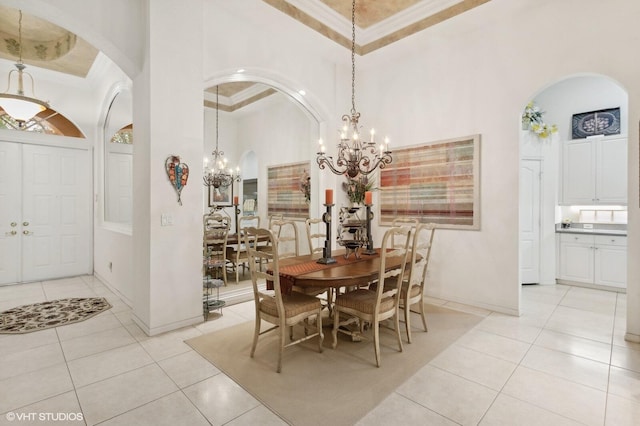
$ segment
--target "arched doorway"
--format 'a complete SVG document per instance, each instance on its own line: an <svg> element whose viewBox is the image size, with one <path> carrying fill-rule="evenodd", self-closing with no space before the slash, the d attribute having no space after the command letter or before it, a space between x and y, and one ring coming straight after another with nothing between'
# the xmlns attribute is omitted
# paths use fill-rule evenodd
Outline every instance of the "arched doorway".
<svg viewBox="0 0 640 426"><path fill-rule="evenodd" d="M543 113L544 123L557 125L558 131L549 138L541 139L529 130L521 130L520 138L520 284L555 284L557 279L569 279L566 268L567 255L562 260L560 240L556 241L556 227L565 221L580 224L595 221L596 212L609 212L609 220L604 219L604 214L597 221L626 229L626 186L628 178L626 168L628 122L628 94L622 86L606 76L585 74L568 77L545 88L531 98L534 103ZM621 134L599 137L610 143L606 146L618 152L608 157L611 161L595 164L596 156L578 157L595 148L595 140L588 138L575 138L572 131L572 119L574 114L620 107ZM593 196L593 202L579 201L568 195L568 186L572 184L570 175L577 167L581 177L593 177L597 167L601 175L615 176L617 190L624 186L625 201L621 202L620 197L598 200ZM593 256L588 246L581 252L587 257L577 263L575 267L595 269L593 264L587 266L588 256ZM596 285L590 270L591 277L586 277L575 284ZM568 148L580 143L579 151ZM593 212L593 218L581 213L586 211ZM617 265L616 270L622 269L626 276L626 267ZM593 159L594 163L587 166L587 158Z"/></svg>

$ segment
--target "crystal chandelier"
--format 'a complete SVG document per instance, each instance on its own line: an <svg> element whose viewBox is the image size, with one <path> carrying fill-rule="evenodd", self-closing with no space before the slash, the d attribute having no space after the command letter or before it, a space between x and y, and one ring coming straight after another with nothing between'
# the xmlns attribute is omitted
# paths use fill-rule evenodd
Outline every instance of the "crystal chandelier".
<svg viewBox="0 0 640 426"><path fill-rule="evenodd" d="M48 103L32 97L25 96L24 91L24 75L28 76L31 80L31 91L34 95L34 84L33 77L28 73L24 71L26 67L23 62L22 55L22 12L20 9L19 14L19 20L18 49L19 59L15 66L17 70L10 70L8 77L8 85L6 93L0 93L0 105L9 116L16 120L21 128L38 113L43 111L49 107ZM17 71L17 89L15 94L8 93L11 87L11 75Z"/></svg>
<svg viewBox="0 0 640 426"><path fill-rule="evenodd" d="M208 165L208 158L205 157L204 162L204 173L203 180L205 186L213 186L214 188L227 187L231 185L234 181L238 182L241 180L239 167L237 168L235 173L229 168L227 168L227 160L224 156L224 152L220 150L218 144L219 140L218 136L219 132L219 87L216 85L216 145L215 149L212 153L213 157L213 161L210 168Z"/></svg>
<svg viewBox="0 0 640 426"><path fill-rule="evenodd" d="M391 152L388 147L389 139L385 138L384 143L377 147L374 141L375 130L371 128L369 141L363 140L359 134L358 123L361 114L355 110L355 0L352 0L352 44L351 48L352 76L351 84L352 94L351 99L352 105L350 113L342 116L343 127L340 133L340 141L338 145L338 156L335 164L332 156L326 154L322 138L319 142L321 148L317 154L317 163L320 169L327 167L335 174L340 175L345 174L351 179L355 178L360 175L368 175L377 168L383 169L388 164L392 162Z"/></svg>

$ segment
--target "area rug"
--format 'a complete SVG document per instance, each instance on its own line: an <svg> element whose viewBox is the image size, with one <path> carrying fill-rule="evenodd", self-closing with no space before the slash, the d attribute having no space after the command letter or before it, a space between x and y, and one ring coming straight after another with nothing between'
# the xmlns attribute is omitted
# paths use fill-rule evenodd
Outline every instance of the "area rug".
<svg viewBox="0 0 640 426"><path fill-rule="evenodd" d="M0 333L7 334L17 334L33 332L59 326L66 325L86 320L112 307L105 298L67 298L21 306L0 312Z"/></svg>
<svg viewBox="0 0 640 426"><path fill-rule="evenodd" d="M411 344L407 343L403 333L404 351L399 353L394 332L381 326L381 368L376 367L372 341L352 342L349 337L340 333L337 349L331 349L332 339L330 328L325 328L324 351L320 354L317 349L317 340L313 339L285 350L281 373L276 372L278 345L277 332L260 336L254 359L249 356L252 341L254 325L253 321L187 340L186 343L289 424L300 426L311 425L352 425L377 405L399 386L441 352L478 323L482 317L427 304L428 332L424 332L419 318L415 317Z"/></svg>

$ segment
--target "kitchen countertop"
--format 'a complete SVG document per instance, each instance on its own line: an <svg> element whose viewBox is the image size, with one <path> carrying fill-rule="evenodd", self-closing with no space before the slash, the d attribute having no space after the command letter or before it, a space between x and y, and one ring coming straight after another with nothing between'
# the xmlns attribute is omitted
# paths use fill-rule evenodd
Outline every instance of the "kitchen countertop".
<svg viewBox="0 0 640 426"><path fill-rule="evenodd" d="M593 228L585 227L583 223L577 223L568 228L562 228L560 224L556 224L556 233L586 234L600 235L604 235L627 236L626 224L593 224Z"/></svg>
<svg viewBox="0 0 640 426"><path fill-rule="evenodd" d="M556 233L562 233L583 234L606 235L626 236L628 231L624 230L597 229L570 228L562 228L560 229L556 229Z"/></svg>

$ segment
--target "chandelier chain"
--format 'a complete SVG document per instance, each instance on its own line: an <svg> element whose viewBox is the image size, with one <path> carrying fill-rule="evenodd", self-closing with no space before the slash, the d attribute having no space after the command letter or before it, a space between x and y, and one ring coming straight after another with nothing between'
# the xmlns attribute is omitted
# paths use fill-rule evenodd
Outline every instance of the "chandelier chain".
<svg viewBox="0 0 640 426"><path fill-rule="evenodd" d="M21 10L19 10L19 18L18 39L18 43L19 63L21 64L23 63L22 56L22 20L23 16Z"/></svg>
<svg viewBox="0 0 640 426"><path fill-rule="evenodd" d="M219 85L216 85L216 151L218 151L218 143L219 137L218 139L219 131Z"/></svg>
<svg viewBox="0 0 640 426"><path fill-rule="evenodd" d="M351 53L352 71L351 75L352 79L352 97L351 95L352 106L351 113L352 115L356 113L355 102L355 0L352 0L352 40Z"/></svg>

